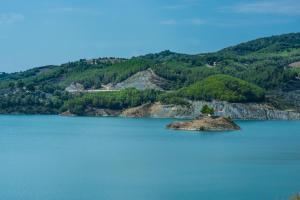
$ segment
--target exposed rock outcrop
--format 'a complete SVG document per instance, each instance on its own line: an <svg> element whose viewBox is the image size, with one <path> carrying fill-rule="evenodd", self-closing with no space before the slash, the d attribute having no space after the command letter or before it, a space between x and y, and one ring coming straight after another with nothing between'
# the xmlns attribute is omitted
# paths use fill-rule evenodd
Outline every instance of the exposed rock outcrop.
<svg viewBox="0 0 300 200"><path fill-rule="evenodd" d="M92 93L101 92L113 91L117 91L128 88L135 88L139 90L143 90L150 89L159 90L163 91L170 83L169 81L155 74L153 70L151 69L146 69L148 70L138 72L127 79L125 81L115 84L110 83L106 85L102 85L102 88L98 89L84 89L83 85L79 83L73 83L68 86L65 90L71 93L88 92Z"/></svg>
<svg viewBox="0 0 300 200"><path fill-rule="evenodd" d="M201 110L204 105L214 108L216 116L229 117L233 119L248 120L300 120L300 113L279 110L272 107L266 104L250 103L246 104L240 103L232 103L217 101L210 102L200 101L196 101L194 102L190 102L191 106L165 105L159 103L149 104L141 106L134 108L128 109L122 112L121 116L126 117L142 117L165 118L196 118L200 116Z"/></svg>
<svg viewBox="0 0 300 200"><path fill-rule="evenodd" d="M159 102L157 102L153 104L147 104L137 107L124 110L121 114L122 117L143 117L162 118L192 118L191 114L193 111L192 109L186 106L174 105L164 105Z"/></svg>
<svg viewBox="0 0 300 200"><path fill-rule="evenodd" d="M291 67L300 68L300 61L292 63L289 65Z"/></svg>
<svg viewBox="0 0 300 200"><path fill-rule="evenodd" d="M167 80L160 77L154 73L152 69L148 69L144 71L141 71L133 75L124 81L119 83L114 86L114 88L118 90L120 89L131 88L135 88L139 90L151 89L160 90L164 90L164 88L168 83L168 81Z"/></svg>
<svg viewBox="0 0 300 200"><path fill-rule="evenodd" d="M71 117L76 115L74 114L69 111L64 111L66 112L60 113L60 116L66 116Z"/></svg>
<svg viewBox="0 0 300 200"><path fill-rule="evenodd" d="M151 117L151 109L153 105L151 104L145 104L140 106L132 108L131 108L124 110L121 114L121 116L126 117L137 117L135 118L144 117Z"/></svg>
<svg viewBox="0 0 300 200"><path fill-rule="evenodd" d="M278 119L283 120L291 120L300 119L300 113L291 112L279 110L273 107L266 104L250 103L232 103L216 101L210 102L197 101L192 103L193 111L193 116L197 115L201 110L204 105L207 105L214 108L218 116L229 117L233 119L250 120L274 120Z"/></svg>
<svg viewBox="0 0 300 200"><path fill-rule="evenodd" d="M96 116L111 117L115 117L120 115L121 113L121 111L120 110L104 109L100 109L90 108L85 111L86 112L85 115L90 116Z"/></svg>
<svg viewBox="0 0 300 200"><path fill-rule="evenodd" d="M104 109L88 108L87 108L82 115L85 116L89 116L106 117L115 117L120 116L121 112L120 110ZM77 116L77 115L68 110L59 114L62 116Z"/></svg>
<svg viewBox="0 0 300 200"><path fill-rule="evenodd" d="M222 117L212 118L214 117L204 117L204 118L186 122L175 122L168 125L167 124L167 128L172 129L179 130L198 131L229 131L240 130L240 127L234 122L228 118Z"/></svg>
<svg viewBox="0 0 300 200"><path fill-rule="evenodd" d="M68 92L72 93L83 92L84 90L84 86L82 84L78 83L71 83L65 90Z"/></svg>

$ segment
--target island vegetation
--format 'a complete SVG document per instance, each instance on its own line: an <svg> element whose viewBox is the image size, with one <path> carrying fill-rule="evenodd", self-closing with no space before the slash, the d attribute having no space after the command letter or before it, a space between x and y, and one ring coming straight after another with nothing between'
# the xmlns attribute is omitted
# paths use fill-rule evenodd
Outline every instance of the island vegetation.
<svg viewBox="0 0 300 200"><path fill-rule="evenodd" d="M214 115L215 111L215 110L207 105L204 105L201 110L201 113L204 115Z"/></svg>

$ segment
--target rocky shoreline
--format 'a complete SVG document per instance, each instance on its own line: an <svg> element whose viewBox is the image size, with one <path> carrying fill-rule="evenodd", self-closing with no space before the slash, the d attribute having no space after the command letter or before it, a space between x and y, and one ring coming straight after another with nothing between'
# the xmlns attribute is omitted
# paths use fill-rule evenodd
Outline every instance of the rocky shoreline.
<svg viewBox="0 0 300 200"><path fill-rule="evenodd" d="M126 117L139 118L143 117L158 118L166 118L189 119L193 119L197 118L201 116L201 110L204 105L214 108L216 115L222 117L228 117L235 120L300 120L300 113L288 111L279 110L267 104L251 103L231 103L220 101L214 101L210 102L202 101L191 101L190 106L174 105L165 105L159 102L146 104L136 107L123 110L100 109L90 108L85 112L85 116L93 116L116 117ZM66 116L73 115L72 113L67 112L61 114Z"/></svg>
<svg viewBox="0 0 300 200"><path fill-rule="evenodd" d="M214 132L225 131L233 131L240 130L240 127L234 122L231 119L223 117L204 117L204 118L192 120L193 121L183 122L175 122L168 125L167 126L168 129L180 130L193 131L210 131Z"/></svg>
<svg viewBox="0 0 300 200"><path fill-rule="evenodd" d="M213 108L216 112L215 115L223 117L230 117L231 119L244 120L300 120L300 113L287 111L279 110L266 104L250 103L231 103L220 101L214 101L210 102L202 101L193 101L195 102L190 102L190 106L170 105L165 105L158 102L153 104L147 104L137 107L124 110L121 114L121 116L126 117L142 117L165 118L176 118L193 119L199 117L203 106L206 105Z"/></svg>

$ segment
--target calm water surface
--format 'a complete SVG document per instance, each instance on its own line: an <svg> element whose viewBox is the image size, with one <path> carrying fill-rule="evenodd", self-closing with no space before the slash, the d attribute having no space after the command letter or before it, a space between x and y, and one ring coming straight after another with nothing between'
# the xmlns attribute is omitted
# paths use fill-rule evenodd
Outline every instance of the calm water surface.
<svg viewBox="0 0 300 200"><path fill-rule="evenodd" d="M71 118L55 116L0 116L0 199L7 200L152 200L160 199L171 200L283 200L300 191L300 122L275 121L265 122L239 122L243 131L216 134L208 133L197 134L189 132L178 132L164 129L166 124L173 120L167 119L134 119L112 118Z"/></svg>

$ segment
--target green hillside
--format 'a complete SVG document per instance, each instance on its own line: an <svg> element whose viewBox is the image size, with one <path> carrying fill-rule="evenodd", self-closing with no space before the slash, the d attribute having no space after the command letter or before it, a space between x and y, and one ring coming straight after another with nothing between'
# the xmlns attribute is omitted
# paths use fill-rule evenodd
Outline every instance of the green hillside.
<svg viewBox="0 0 300 200"><path fill-rule="evenodd" d="M189 99L194 100L205 100L209 101L214 100L219 100L231 102L260 102L264 100L265 95L264 90L257 86L237 78L232 77L228 75L215 75L207 78L183 89L179 90L178 94Z"/></svg>
<svg viewBox="0 0 300 200"><path fill-rule="evenodd" d="M118 58L100 58L89 60L84 59L55 66L54 65L35 68L22 72L8 74L4 73L0 74L0 113L59 113L68 102L72 102L73 98L78 98L78 94L71 94L64 90L72 83L81 83L85 89L99 89L102 85L122 82L136 73L151 68L155 74L167 80L169 84L163 88L174 92L163 92L154 95L156 99L168 103L185 103L185 98L204 100L220 99L235 102L264 101L264 93L261 88L268 92L280 87L289 81L295 79L299 74L299 70L287 66L292 63L300 61L300 32L263 38L244 43L221 50L217 52L193 55L181 54L168 51L126 59ZM180 97L171 95L178 90L184 92L186 96ZM142 99L138 104L127 104L132 106L153 100L153 96L148 100ZM126 101L126 97L122 97L120 101ZM219 74L227 75L229 76L220 76Z"/></svg>

